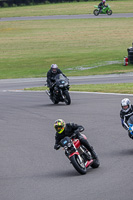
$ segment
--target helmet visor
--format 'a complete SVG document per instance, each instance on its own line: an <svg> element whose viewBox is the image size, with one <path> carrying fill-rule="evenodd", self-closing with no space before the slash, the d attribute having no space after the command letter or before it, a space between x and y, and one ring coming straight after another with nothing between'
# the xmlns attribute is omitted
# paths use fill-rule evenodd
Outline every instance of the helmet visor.
<svg viewBox="0 0 133 200"><path fill-rule="evenodd" d="M52 68L52 72L55 73L57 72L57 68Z"/></svg>
<svg viewBox="0 0 133 200"><path fill-rule="evenodd" d="M60 134L61 133L64 131L64 127L60 126L55 126L56 131Z"/></svg>
<svg viewBox="0 0 133 200"><path fill-rule="evenodd" d="M127 110L129 106L127 105L123 106L122 105L123 110Z"/></svg>

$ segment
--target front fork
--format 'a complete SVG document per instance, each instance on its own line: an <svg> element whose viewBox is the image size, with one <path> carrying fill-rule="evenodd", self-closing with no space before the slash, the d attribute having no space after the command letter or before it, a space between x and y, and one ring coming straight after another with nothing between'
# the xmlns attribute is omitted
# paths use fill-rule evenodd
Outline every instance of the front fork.
<svg viewBox="0 0 133 200"><path fill-rule="evenodd" d="M63 94L63 92L60 88L60 93L64 101L65 98Z"/></svg>

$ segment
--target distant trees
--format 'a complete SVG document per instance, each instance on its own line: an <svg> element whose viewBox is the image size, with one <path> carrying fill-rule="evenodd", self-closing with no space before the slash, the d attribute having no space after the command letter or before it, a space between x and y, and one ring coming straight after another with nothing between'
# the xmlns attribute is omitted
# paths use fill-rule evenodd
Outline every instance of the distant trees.
<svg viewBox="0 0 133 200"><path fill-rule="evenodd" d="M69 2L78 1L76 2L83 1L93 1L91 0L0 0L0 7L8 7L17 6L32 5L42 4L51 3L56 3ZM98 1L100 0L96 0L94 1Z"/></svg>

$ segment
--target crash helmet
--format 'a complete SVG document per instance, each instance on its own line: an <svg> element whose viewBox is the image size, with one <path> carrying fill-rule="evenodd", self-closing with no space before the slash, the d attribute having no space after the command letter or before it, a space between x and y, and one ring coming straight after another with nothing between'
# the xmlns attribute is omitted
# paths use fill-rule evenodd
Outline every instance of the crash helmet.
<svg viewBox="0 0 133 200"><path fill-rule="evenodd" d="M131 103L129 99L127 98L123 98L125 99L122 99L121 103L122 111L126 113L131 109Z"/></svg>
<svg viewBox="0 0 133 200"><path fill-rule="evenodd" d="M57 119L54 124L54 127L57 133L58 132L60 135L64 130L66 125L64 120L60 119Z"/></svg>
<svg viewBox="0 0 133 200"><path fill-rule="evenodd" d="M104 3L107 1L105 0L101 1Z"/></svg>
<svg viewBox="0 0 133 200"><path fill-rule="evenodd" d="M56 65L58 64L53 64L51 65L52 73L57 73L58 66Z"/></svg>

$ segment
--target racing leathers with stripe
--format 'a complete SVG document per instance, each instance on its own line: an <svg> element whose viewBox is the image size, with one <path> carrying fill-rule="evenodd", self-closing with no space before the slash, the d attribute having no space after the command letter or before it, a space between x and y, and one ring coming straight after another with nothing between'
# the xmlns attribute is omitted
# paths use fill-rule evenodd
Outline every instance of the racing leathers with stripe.
<svg viewBox="0 0 133 200"><path fill-rule="evenodd" d="M131 107L129 111L127 113L122 110L120 112L121 123L123 127L127 130L129 129L128 120L130 117L131 116L133 115L133 105L131 105Z"/></svg>

